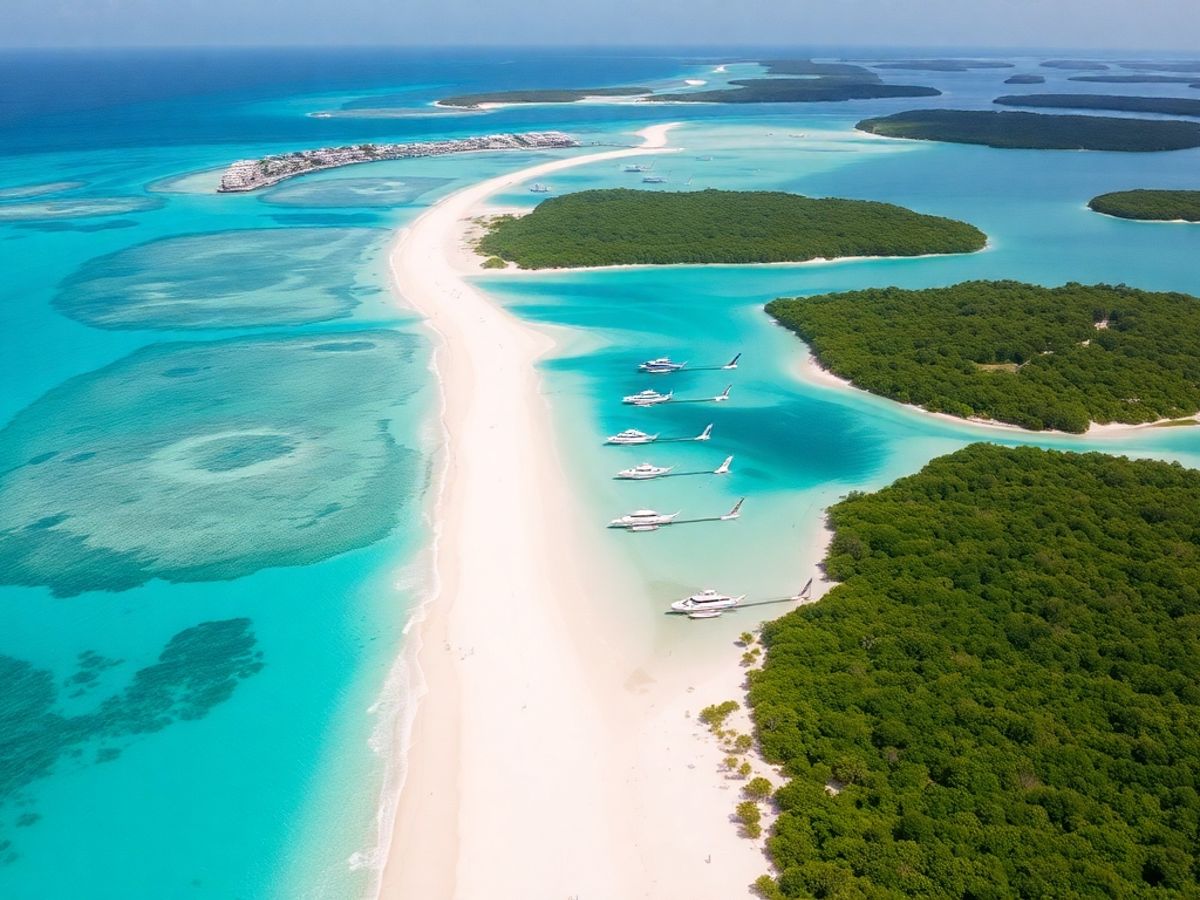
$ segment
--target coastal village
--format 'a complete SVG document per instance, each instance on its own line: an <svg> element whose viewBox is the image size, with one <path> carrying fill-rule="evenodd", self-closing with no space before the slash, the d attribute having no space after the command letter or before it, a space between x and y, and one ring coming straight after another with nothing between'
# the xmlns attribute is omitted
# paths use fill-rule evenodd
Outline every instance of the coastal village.
<svg viewBox="0 0 1200 900"><path fill-rule="evenodd" d="M233 162L223 174L217 191L225 193L246 192L270 186L297 175L359 163L444 155L478 151L563 149L579 146L579 142L561 131L506 133L450 140L404 143L364 144L299 151Z"/></svg>

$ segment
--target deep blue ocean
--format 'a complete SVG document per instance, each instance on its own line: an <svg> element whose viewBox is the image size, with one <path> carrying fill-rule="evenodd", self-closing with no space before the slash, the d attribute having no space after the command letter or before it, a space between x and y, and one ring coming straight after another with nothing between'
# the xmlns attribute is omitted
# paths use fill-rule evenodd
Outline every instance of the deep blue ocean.
<svg viewBox="0 0 1200 900"><path fill-rule="evenodd" d="M756 74L755 58L883 54L883 50L381 50L10 52L0 56L0 665L0 896L7 898L360 897L372 892L390 737L405 708L405 673L396 667L410 610L422 599L427 490L437 451L429 336L389 289L384 256L393 231L455 188L530 164L534 154L493 154L379 163L303 177L255 195L215 195L215 172L235 159L323 145L560 128L590 142L629 144L646 123L681 121L670 142L684 149L655 163L670 188L765 188L888 201L972 222L989 234L989 249L971 256L789 267L696 267L494 277L481 282L521 317L553 328L560 347L543 370L568 468L599 522L642 505L712 514L747 496L743 519L731 528L614 536L645 584L646 602L630 618L660 644L726 654L731 621L701 632L661 616L661 602L703 581L776 596L792 591L816 566L810 546L823 507L850 489L877 487L973 440L1026 441L1020 436L932 418L869 396L810 385L796 375L805 347L766 318L761 305L773 297L884 285L935 286L972 278L1107 282L1200 294L1200 226L1122 222L1086 210L1091 195L1131 187L1196 187L1200 150L1145 154L1014 151L873 139L852 130L866 116L926 106L986 108L1012 72L1037 71L1037 58L1013 54L1014 70L888 73L885 80L939 86L942 97L825 104L742 106L593 103L461 113L431 107L437 97L476 90L640 84L662 89ZM660 354L718 363L743 351L730 404L630 411L615 400L643 386L631 363ZM702 469L735 455L734 476L627 485L607 477L643 454L599 445L603 436L629 426L689 434L713 421L713 442L678 446L653 462ZM1200 429L1170 428L1101 441L1047 435L1040 444L1200 462ZM562 172L554 191L631 184L623 168L606 163ZM1187 85L1068 85L1069 72L1045 70L1045 88L1189 96ZM719 392L726 373L690 373L673 385L683 394ZM494 202L528 207L538 200L522 185Z"/></svg>

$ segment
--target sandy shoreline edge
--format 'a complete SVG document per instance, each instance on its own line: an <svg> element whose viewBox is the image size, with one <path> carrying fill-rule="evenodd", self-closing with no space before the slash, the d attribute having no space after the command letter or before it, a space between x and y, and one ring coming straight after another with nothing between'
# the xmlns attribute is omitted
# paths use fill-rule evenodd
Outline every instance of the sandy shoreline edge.
<svg viewBox="0 0 1200 900"><path fill-rule="evenodd" d="M751 881L769 868L760 843L740 839L729 820L738 787L718 778L721 750L705 745L693 712L707 703L741 695L736 653L690 665L677 654L657 654L626 616L611 613L614 597L638 597L638 589L593 540L560 465L535 363L554 346L544 333L516 319L465 280L463 230L486 197L507 186L573 166L664 151L669 124L642 130L642 146L554 160L466 188L440 201L402 232L390 256L394 287L436 334L433 362L441 387L441 417L446 435L433 514L440 526L432 552L433 592L415 616L417 630L410 654L414 683L424 685L425 696L392 744L408 755L399 762L404 775L378 893L388 898L745 896Z"/></svg>

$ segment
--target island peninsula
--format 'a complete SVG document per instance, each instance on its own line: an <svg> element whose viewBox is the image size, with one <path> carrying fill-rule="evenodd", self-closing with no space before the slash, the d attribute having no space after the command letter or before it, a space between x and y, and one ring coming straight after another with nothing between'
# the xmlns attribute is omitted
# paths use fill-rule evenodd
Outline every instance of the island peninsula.
<svg viewBox="0 0 1200 900"><path fill-rule="evenodd" d="M1010 281L973 281L948 287L919 290L884 288L771 301L765 310L808 343L818 364L855 386L896 401L951 416L1013 425L1026 429L1084 433L1095 423L1137 425L1184 419L1200 413L1200 299L1180 293L1153 293L1123 286L1069 284L1052 288Z"/></svg>
<svg viewBox="0 0 1200 900"><path fill-rule="evenodd" d="M1102 194L1093 198L1088 205L1094 211L1116 217L1146 221L1189 222L1200 222L1200 190L1174 190L1139 189Z"/></svg>

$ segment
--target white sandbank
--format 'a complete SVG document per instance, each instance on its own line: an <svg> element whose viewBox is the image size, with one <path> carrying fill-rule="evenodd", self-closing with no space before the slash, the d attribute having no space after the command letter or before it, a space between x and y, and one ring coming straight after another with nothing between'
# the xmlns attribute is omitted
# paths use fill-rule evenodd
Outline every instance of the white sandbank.
<svg viewBox="0 0 1200 900"><path fill-rule="evenodd" d="M738 696L742 674L732 645L707 658L652 646L642 594L608 552L594 521L580 511L562 472L535 363L554 346L546 334L518 320L467 281L454 265L463 226L489 195L515 184L578 165L666 150L667 124L644 129L642 146L554 160L466 188L431 207L401 234L391 254L396 291L425 317L436 336L434 354L445 437L436 492L433 594L417 615L412 680L424 686L413 723L394 742L408 764L392 830L382 823L387 854L379 895L397 900L465 898L731 898L748 896L748 884L768 869L761 843L740 838L730 819L740 785L719 777L721 753L694 716L701 706Z"/></svg>
<svg viewBox="0 0 1200 900"><path fill-rule="evenodd" d="M956 424L1003 431L1032 437L1049 436L1087 440L1099 438L1109 439L1129 436L1137 432L1153 428L1163 428L1167 422L1192 420L1200 424L1200 414L1175 420L1164 419L1153 422L1136 424L1114 423L1103 424L1092 422L1086 432L1081 434L1050 429L1037 431L1023 428L1014 424L978 417L963 418L944 413L930 411L916 405L890 400L858 387L850 381L835 374L820 364L809 350L794 371L803 380L829 388L852 391L896 404L907 410Z"/></svg>

